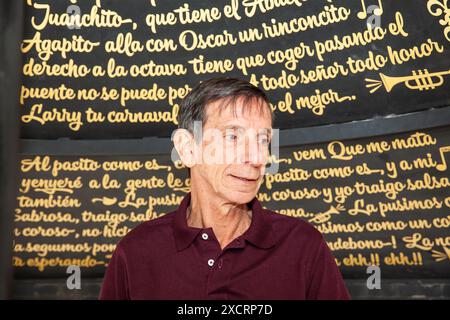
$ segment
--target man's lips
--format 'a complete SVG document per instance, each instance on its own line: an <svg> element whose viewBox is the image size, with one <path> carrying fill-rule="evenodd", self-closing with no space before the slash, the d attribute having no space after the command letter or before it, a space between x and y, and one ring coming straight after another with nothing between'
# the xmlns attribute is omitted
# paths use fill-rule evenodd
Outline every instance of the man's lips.
<svg viewBox="0 0 450 320"><path fill-rule="evenodd" d="M232 175L232 177L244 182L250 183L255 182L259 179L255 178L250 178L238 176L230 174L231 177Z"/></svg>

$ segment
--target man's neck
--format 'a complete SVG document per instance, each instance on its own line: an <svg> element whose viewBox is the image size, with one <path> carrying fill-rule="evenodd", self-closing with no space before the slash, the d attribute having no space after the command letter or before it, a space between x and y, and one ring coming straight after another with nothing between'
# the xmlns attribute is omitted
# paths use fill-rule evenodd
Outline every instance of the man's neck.
<svg viewBox="0 0 450 320"><path fill-rule="evenodd" d="M216 237L219 242L221 249L225 247L237 237L241 235L249 228L251 221L251 210L249 210L246 204L239 205L227 202L221 199L210 199L207 197L201 196L199 197L197 193L191 191L191 198L190 207L188 208L187 221L188 226L202 228L212 228Z"/></svg>

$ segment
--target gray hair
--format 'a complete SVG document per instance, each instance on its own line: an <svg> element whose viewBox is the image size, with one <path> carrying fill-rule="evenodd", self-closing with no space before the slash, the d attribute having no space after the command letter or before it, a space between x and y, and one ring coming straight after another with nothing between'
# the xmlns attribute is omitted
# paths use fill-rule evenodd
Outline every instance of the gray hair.
<svg viewBox="0 0 450 320"><path fill-rule="evenodd" d="M222 103L219 112L229 105L233 106L233 111L235 112L236 99L240 98L243 99L244 106L251 102L256 101L259 105L259 112L263 112L265 105L270 111L272 126L274 121L274 114L270 108L269 101L265 93L257 87L246 81L234 78L214 78L202 82L198 85L181 101L178 116L178 128L182 128L194 133L194 121L200 121L203 125L207 119L206 106L211 103L221 100ZM255 110L244 110L247 112L255 112Z"/></svg>

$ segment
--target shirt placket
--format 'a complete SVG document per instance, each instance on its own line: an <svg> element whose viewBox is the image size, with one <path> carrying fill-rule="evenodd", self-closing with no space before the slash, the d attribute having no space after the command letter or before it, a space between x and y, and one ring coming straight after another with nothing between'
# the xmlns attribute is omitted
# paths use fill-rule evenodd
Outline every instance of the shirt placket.
<svg viewBox="0 0 450 320"><path fill-rule="evenodd" d="M200 255L202 258L208 269L207 275L206 294L209 299L228 299L228 289L232 275L233 262L229 253L231 249L243 248L244 244L244 240L238 238L234 240L222 251L219 244L211 228L202 230L199 239L200 243L199 247Z"/></svg>

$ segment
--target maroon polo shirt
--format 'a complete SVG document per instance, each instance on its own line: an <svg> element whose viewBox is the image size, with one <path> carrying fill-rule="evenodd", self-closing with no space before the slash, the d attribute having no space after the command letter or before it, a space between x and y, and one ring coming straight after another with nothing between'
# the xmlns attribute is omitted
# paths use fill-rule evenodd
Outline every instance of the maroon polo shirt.
<svg viewBox="0 0 450 320"><path fill-rule="evenodd" d="M188 226L186 214L190 201L190 194L187 194L177 210L156 219L142 223L132 230L119 242L111 259L105 275L99 299L293 299L350 299L349 295L331 252L321 234L312 225L299 219L282 215L263 208L255 197L248 205L252 212L252 223L245 233L235 239L222 250L211 228L197 228Z"/></svg>

